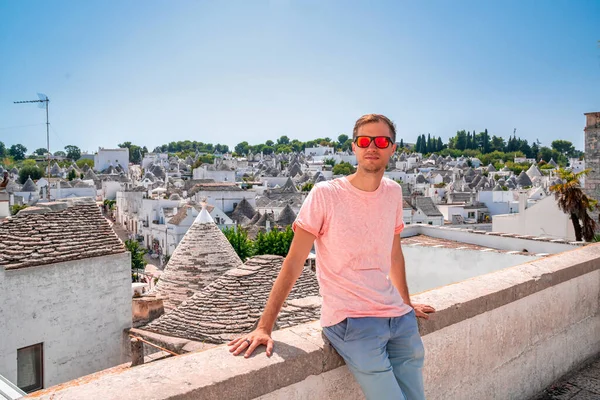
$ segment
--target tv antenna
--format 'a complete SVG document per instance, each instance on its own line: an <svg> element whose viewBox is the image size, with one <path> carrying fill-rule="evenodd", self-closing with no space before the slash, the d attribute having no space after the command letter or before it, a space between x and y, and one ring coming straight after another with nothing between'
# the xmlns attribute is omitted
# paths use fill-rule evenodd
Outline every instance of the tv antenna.
<svg viewBox="0 0 600 400"><path fill-rule="evenodd" d="M47 138L47 155L48 159L47 172L48 181L47 190L47 195L48 201L50 198L50 188L49 184L50 174L50 158L49 135L49 123L48 110L49 98L45 94L37 93L39 100L19 101L15 101L14 104L29 103L39 103L38 106L40 108L44 108L45 106L46 112Z"/></svg>

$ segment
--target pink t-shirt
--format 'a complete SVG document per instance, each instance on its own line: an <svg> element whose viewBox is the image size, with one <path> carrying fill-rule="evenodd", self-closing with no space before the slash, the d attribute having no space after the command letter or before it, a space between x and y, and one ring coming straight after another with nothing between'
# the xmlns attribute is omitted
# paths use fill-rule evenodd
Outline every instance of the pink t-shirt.
<svg viewBox="0 0 600 400"><path fill-rule="evenodd" d="M383 178L377 190L370 192L359 190L352 185L346 177L316 184L307 197L293 225L294 231L298 226L316 236L316 270L323 301L321 315L321 323L322 327L334 325L349 317L391 317L402 316L412 310L402 299L389 277L394 236L404 229L403 214L402 187L389 178Z"/></svg>

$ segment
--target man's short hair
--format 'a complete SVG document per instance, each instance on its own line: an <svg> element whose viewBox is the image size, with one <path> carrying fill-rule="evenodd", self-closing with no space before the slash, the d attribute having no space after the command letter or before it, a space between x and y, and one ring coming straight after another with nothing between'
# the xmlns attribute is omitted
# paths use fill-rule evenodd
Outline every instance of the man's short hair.
<svg viewBox="0 0 600 400"><path fill-rule="evenodd" d="M391 136L392 142L395 143L396 139L396 130L395 125L390 119L383 115L379 114L366 114L361 117L356 121L353 132L353 141L358 135L358 131L361 126L371 123L383 122L387 124L389 128Z"/></svg>

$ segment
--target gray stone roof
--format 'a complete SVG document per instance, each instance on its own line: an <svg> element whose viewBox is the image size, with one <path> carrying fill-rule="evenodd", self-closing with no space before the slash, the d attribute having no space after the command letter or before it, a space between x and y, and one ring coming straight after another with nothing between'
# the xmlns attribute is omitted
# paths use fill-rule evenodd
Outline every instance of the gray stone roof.
<svg viewBox="0 0 600 400"><path fill-rule="evenodd" d="M297 190L291 178L290 179L289 176L284 185L281 189L282 192L295 193L297 192Z"/></svg>
<svg viewBox="0 0 600 400"><path fill-rule="evenodd" d="M87 180L93 180L95 181L99 179L90 167L84 174L84 179Z"/></svg>
<svg viewBox="0 0 600 400"><path fill-rule="evenodd" d="M487 168L487 171L490 172L497 172L496 168L490 163Z"/></svg>
<svg viewBox="0 0 600 400"><path fill-rule="evenodd" d="M532 164L526 173L532 180L534 177L538 177L542 176L542 174L535 164Z"/></svg>
<svg viewBox="0 0 600 400"><path fill-rule="evenodd" d="M13 269L36 266L121 253L126 252L123 243L118 238L94 201L90 199L79 199L75 201L54 203L44 203L44 207L30 207L22 211L15 217L6 219L0 223L0 264L7 269Z"/></svg>
<svg viewBox="0 0 600 400"><path fill-rule="evenodd" d="M228 271L176 308L147 325L142 329L172 336L218 344L227 341L240 334L251 331L262 314L272 286L279 273L284 257L269 255L252 257L246 263ZM314 273L306 267L295 284L278 317L275 329L280 329L319 319L320 313L320 301L318 284Z"/></svg>
<svg viewBox="0 0 600 400"><path fill-rule="evenodd" d="M243 191L240 187L233 183L216 182L218 183L212 183L198 184L193 187L190 191L190 196L200 191Z"/></svg>
<svg viewBox="0 0 600 400"><path fill-rule="evenodd" d="M253 216L250 221L249 224L253 225L257 223L260 219L262 216L262 215L258 210Z"/></svg>
<svg viewBox="0 0 600 400"><path fill-rule="evenodd" d="M214 222L203 222L201 218L203 211L198 216L186 233L172 255L156 287L156 291L163 299L165 310L171 310L193 295L199 290L219 277L225 272L242 264L242 263L227 239Z"/></svg>
<svg viewBox="0 0 600 400"><path fill-rule="evenodd" d="M29 177L24 184L21 189L21 192L37 192L37 188L31 177Z"/></svg>
<svg viewBox="0 0 600 400"><path fill-rule="evenodd" d="M420 210L426 215L430 217L438 217L443 215L436 206L433 202L432 198L419 196L415 198L415 207Z"/></svg>
<svg viewBox="0 0 600 400"><path fill-rule="evenodd" d="M256 223L255 225L263 227L266 227L266 222L269 221L271 227L273 226L275 222L273 214L268 212L265 212Z"/></svg>
<svg viewBox="0 0 600 400"><path fill-rule="evenodd" d="M251 204L244 198L243 198L233 211L230 217L235 221L241 221L243 216L251 220L255 213L255 211Z"/></svg>
<svg viewBox="0 0 600 400"><path fill-rule="evenodd" d="M518 176L516 181L518 185L522 187L531 186L533 184L530 178L525 171L522 171L519 176Z"/></svg>
<svg viewBox="0 0 600 400"><path fill-rule="evenodd" d="M278 217L277 222L278 225L283 226L292 225L296 218L296 214L294 212L291 208L289 204L285 206L285 207L281 212Z"/></svg>

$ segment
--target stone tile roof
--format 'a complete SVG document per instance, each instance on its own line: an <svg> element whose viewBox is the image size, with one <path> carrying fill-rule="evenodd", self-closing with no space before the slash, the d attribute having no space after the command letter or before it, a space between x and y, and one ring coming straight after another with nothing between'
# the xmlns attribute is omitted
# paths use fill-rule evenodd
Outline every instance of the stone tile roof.
<svg viewBox="0 0 600 400"><path fill-rule="evenodd" d="M281 268L283 257L271 255L263 255L251 258L244 264L227 272L211 284L198 292L192 297L175 309L147 325L142 329L172 336L218 344L229 340L235 336L252 330L263 312L272 286ZM276 328L280 329L319 319L321 299L318 295L319 289L315 274L306 267L294 286L283 307L276 323Z"/></svg>
<svg viewBox="0 0 600 400"><path fill-rule="evenodd" d="M80 200L71 202L70 207L66 202L56 203L45 203L43 207L29 207L29 213L22 213L15 217L6 219L0 222L0 265L7 269L14 269L115 254L127 251L112 229L108 221L103 217L99 208L93 201L87 202Z"/></svg>
<svg viewBox="0 0 600 400"><path fill-rule="evenodd" d="M21 189L22 192L37 192L37 188L31 177L28 177L28 178L24 184Z"/></svg>
<svg viewBox="0 0 600 400"><path fill-rule="evenodd" d="M433 202L432 198L428 197L415 197L415 207L420 210L426 215L430 217L438 217L443 215L436 206Z"/></svg>
<svg viewBox="0 0 600 400"><path fill-rule="evenodd" d="M237 255L227 239L214 222L204 222L200 221L201 212L190 227L173 253L156 287L156 291L163 299L165 311L173 309L193 295L198 291L218 278L225 272L242 264L241 260Z"/></svg>
<svg viewBox="0 0 600 400"><path fill-rule="evenodd" d="M243 219L240 217L244 216L251 220L255 213L255 211L251 204L244 197L233 211L231 217L234 221Z"/></svg>
<svg viewBox="0 0 600 400"><path fill-rule="evenodd" d="M278 217L277 222L278 225L283 226L292 225L296 218L296 214L294 212L291 208L289 204L285 206L285 207L281 212Z"/></svg>

